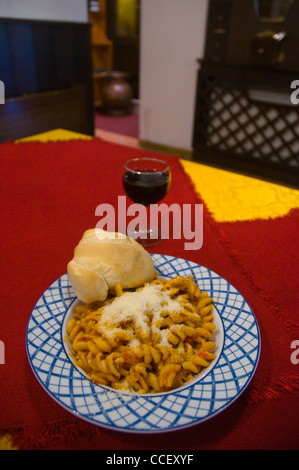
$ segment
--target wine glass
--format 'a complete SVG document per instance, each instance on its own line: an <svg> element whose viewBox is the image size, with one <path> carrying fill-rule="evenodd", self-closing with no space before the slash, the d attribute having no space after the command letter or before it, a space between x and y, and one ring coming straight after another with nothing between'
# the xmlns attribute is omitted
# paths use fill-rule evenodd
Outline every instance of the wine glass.
<svg viewBox="0 0 299 470"><path fill-rule="evenodd" d="M150 206L157 203L162 200L169 190L171 182L171 172L168 163L156 158L144 157L146 158L136 158L128 160L124 165L123 186L128 197L134 202L141 205L150 210ZM135 239L144 246L150 246L158 244L161 240L161 232L158 227L151 227L148 223L148 213L145 225L140 225L132 230L127 229L127 235Z"/></svg>

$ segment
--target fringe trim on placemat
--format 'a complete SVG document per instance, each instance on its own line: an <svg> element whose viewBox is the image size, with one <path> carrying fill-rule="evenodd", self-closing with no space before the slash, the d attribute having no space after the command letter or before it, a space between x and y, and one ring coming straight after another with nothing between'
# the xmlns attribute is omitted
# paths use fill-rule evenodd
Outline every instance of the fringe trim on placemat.
<svg viewBox="0 0 299 470"><path fill-rule="evenodd" d="M33 425L27 425L23 427L7 429L0 434L5 435L10 435L11 439L11 444L19 450L32 450L47 449L48 445L59 447L59 444L66 443L74 440L77 438L84 438L87 440L94 438L100 432L99 428L81 420L68 419L53 423Z"/></svg>
<svg viewBox="0 0 299 470"><path fill-rule="evenodd" d="M291 371L286 374L275 378L272 378L257 385L251 384L249 393L246 398L247 403L252 404L260 403L269 400L280 399L284 393L295 392L299 390L299 373L295 371Z"/></svg>
<svg viewBox="0 0 299 470"><path fill-rule="evenodd" d="M280 320L292 338L296 339L299 334L299 324L294 322L289 319L286 313L284 313L284 309L275 302L254 279L250 273L244 267L236 250L232 246L223 230L221 228L221 223L215 221L215 219L195 187L194 183L183 167L183 166L179 160L178 162L184 174L187 182L190 186L200 202L204 207L206 216L208 217L210 225L214 231L214 232L220 243L225 249L233 264L238 270L241 275L246 279L253 290L260 295L270 311ZM297 209L292 209L289 214L283 217L288 217L292 213L299 210Z"/></svg>

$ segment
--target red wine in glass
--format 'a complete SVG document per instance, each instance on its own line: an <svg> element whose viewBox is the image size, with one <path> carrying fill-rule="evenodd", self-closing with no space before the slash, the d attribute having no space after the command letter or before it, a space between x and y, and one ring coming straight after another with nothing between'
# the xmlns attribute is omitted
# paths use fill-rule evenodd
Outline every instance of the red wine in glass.
<svg viewBox="0 0 299 470"><path fill-rule="evenodd" d="M169 176L164 173L156 172L147 169L143 169L136 173L126 172L123 177L123 184L125 191L129 198L135 202L148 206L151 204L155 204L165 197L168 191L169 183Z"/></svg>
<svg viewBox="0 0 299 470"><path fill-rule="evenodd" d="M147 207L157 203L165 197L169 189L171 181L171 174L169 166L167 163L161 160L153 158L138 158L130 160L125 163L125 169L123 177L123 186L126 193L129 198L136 203L141 204ZM139 236L134 236L142 244L147 246L159 243L160 239L160 235L157 228L139 228ZM144 235L145 231L148 232L146 236ZM144 236L140 236L142 232Z"/></svg>

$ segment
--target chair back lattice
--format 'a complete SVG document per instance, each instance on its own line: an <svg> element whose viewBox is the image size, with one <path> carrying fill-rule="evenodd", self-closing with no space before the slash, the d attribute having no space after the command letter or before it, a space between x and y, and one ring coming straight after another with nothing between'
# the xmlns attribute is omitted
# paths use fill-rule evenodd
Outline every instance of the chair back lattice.
<svg viewBox="0 0 299 470"><path fill-rule="evenodd" d="M240 159L245 156L247 160L250 159L265 165L292 170L299 170L299 106L279 104L272 102L264 102L252 100L247 90L227 84L223 80L213 77L205 76L201 79L198 93L197 116L195 121L194 138L195 147L208 149L212 151L223 152Z"/></svg>

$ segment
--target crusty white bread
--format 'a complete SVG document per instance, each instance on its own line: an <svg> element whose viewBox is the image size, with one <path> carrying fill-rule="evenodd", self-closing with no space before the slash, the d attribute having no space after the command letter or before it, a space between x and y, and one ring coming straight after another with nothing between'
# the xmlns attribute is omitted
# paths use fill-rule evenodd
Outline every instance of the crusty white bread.
<svg viewBox="0 0 299 470"><path fill-rule="evenodd" d="M125 289L138 287L147 282L152 281L155 277L155 272L153 260L149 253L136 241L120 233L108 232L97 228L88 230L84 233L74 252L74 258L68 263L67 270L70 283L77 296L82 302L87 303L98 301L102 301L106 299L109 291L119 284Z"/></svg>

